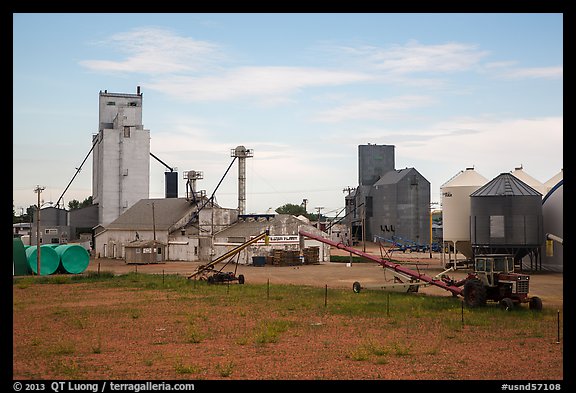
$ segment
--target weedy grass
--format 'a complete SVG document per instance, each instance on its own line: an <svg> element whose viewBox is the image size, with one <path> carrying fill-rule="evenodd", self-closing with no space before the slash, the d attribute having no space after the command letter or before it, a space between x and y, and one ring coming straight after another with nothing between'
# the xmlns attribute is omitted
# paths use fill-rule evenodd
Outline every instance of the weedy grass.
<svg viewBox="0 0 576 393"><path fill-rule="evenodd" d="M526 306L515 307L514 311L503 311L497 303L475 308L464 308L462 299L450 296L430 296L418 293L402 293L368 290L356 293L349 289L273 284L209 284L205 281L190 280L180 275L132 273L116 275L105 272L55 277L15 277L13 281L14 291L22 296L15 296L13 311L24 314L41 306L49 317L38 326L48 332L53 323L62 327L86 332L97 325L98 318L105 317L106 323L114 323L126 329L142 325L151 311L148 307L151 302L157 300L169 307L174 320L165 325L182 333L180 342L201 346L214 335L222 336L235 346L263 351L282 340L297 340L310 334L319 334L326 325L324 321L334 317L340 328L362 341L359 345L349 348L344 356L350 360L383 364L398 358L416 359L422 356L438 357L441 347L457 342L466 343L468 339L460 334L466 330L488 332L497 341L515 340L524 343L533 338L556 337L556 309L531 310ZM83 366L74 359L86 354L99 355L105 346L107 356L117 349L102 339L105 332L101 330L84 349L83 344L50 339L42 335L30 339L22 356L34 357L31 362L44 362L46 357L52 359L52 371L64 377L82 378ZM78 297L87 286L98 292L114 289L139 292L140 299L126 304L120 302L112 306L101 304L79 305L71 301L64 303L51 303L41 298L26 295L28 291L44 284L60 288L64 285L79 285ZM224 378L240 372L239 364L222 362L207 368L178 361L172 365L175 376L189 374L195 377L213 372ZM426 350L410 344L410 337L427 333L435 340ZM155 367L163 361L162 357L146 354L141 361L144 366ZM226 330L219 328L218 321L222 318L236 318L236 329ZM168 337L160 335L150 341L154 344L173 344ZM331 338L319 335L323 349L332 346ZM310 320L316 323L311 328Z"/></svg>

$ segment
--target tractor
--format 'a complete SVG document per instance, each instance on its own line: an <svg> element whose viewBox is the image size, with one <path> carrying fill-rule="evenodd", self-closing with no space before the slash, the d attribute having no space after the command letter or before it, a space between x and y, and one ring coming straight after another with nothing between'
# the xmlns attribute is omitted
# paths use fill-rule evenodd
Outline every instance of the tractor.
<svg viewBox="0 0 576 393"><path fill-rule="evenodd" d="M528 303L531 310L542 310L542 302L540 298L535 296L533 297L528 297L530 276L526 274L514 273L514 259L513 255L494 254L477 256L474 259L474 272L469 274L465 280L462 295L463 295L465 304L469 307L476 307L485 305L488 300L498 302L503 309L510 310L516 305L523 303Z"/></svg>
<svg viewBox="0 0 576 393"><path fill-rule="evenodd" d="M446 273L455 267L451 267L433 277L417 271L413 270L393 261L389 252L381 258L320 236L300 230L299 234L337 248L345 250L364 258L379 263L385 268L394 272L395 283L379 287L383 289L410 292L416 292L419 285L432 285L451 292L454 297L463 296L465 304L469 307L477 307L485 305L488 300L498 302L503 310L512 310L514 306L523 303L529 303L529 309L538 311L542 310L542 302L540 297L528 297L530 275L514 273L514 256L506 254L487 254L474 256L474 272L470 273L464 278L457 281L449 277ZM354 282L352 290L356 293L360 292L363 287L359 282Z"/></svg>

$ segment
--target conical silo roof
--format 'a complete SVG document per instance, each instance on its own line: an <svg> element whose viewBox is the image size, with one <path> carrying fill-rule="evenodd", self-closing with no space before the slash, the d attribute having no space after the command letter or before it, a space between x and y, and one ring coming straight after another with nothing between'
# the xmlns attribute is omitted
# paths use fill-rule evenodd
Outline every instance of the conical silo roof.
<svg viewBox="0 0 576 393"><path fill-rule="evenodd" d="M540 192L510 173L503 173L498 176L471 194L470 197L487 196L525 196L542 195Z"/></svg>
<svg viewBox="0 0 576 393"><path fill-rule="evenodd" d="M554 187L562 180L563 180L563 169L561 169L558 173L544 183L544 185L546 188L546 192L548 192Z"/></svg>
<svg viewBox="0 0 576 393"><path fill-rule="evenodd" d="M477 172L476 172L474 168L466 168L466 170L461 171L441 186L441 188L449 187L470 186L481 186L487 183L489 180Z"/></svg>
<svg viewBox="0 0 576 393"><path fill-rule="evenodd" d="M520 166L510 173L543 195L547 192L546 188L543 183L533 177L527 173L523 170L522 166Z"/></svg>

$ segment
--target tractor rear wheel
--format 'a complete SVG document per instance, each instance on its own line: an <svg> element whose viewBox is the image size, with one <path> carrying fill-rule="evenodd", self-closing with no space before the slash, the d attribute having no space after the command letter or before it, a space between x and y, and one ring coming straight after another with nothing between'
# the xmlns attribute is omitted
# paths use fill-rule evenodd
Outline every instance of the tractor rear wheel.
<svg viewBox="0 0 576 393"><path fill-rule="evenodd" d="M480 280L476 279L467 280L464 286L463 293L465 304L469 307L474 307L485 306L487 298L486 289Z"/></svg>
<svg viewBox="0 0 576 393"><path fill-rule="evenodd" d="M238 282L239 284L243 284L245 283L245 279L244 275L240 274L238 277Z"/></svg>
<svg viewBox="0 0 576 393"><path fill-rule="evenodd" d="M353 292L355 293L359 293L361 290L361 284L357 281L353 283Z"/></svg>
<svg viewBox="0 0 576 393"><path fill-rule="evenodd" d="M529 303L529 308L530 310L541 311L542 309L542 300L538 297L534 296L536 297L531 297Z"/></svg>
<svg viewBox="0 0 576 393"><path fill-rule="evenodd" d="M514 302L509 298L502 298L499 303L501 308L506 311L512 311L514 306Z"/></svg>

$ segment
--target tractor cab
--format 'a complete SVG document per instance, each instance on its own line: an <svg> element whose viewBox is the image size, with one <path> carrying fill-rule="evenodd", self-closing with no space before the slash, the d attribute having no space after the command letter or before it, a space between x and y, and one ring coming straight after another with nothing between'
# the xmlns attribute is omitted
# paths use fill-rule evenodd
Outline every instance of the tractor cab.
<svg viewBox="0 0 576 393"><path fill-rule="evenodd" d="M539 297L528 297L530 276L526 274L514 273L514 259L513 255L502 254L493 254L491 255L479 255L474 258L474 273L469 276L464 285L463 296L464 294L466 304L473 307L484 304L488 300L500 303L503 308L508 310L519 304L528 302L531 309L542 310L542 303Z"/></svg>
<svg viewBox="0 0 576 393"><path fill-rule="evenodd" d="M486 287L493 287L498 286L499 278L502 275L514 274L514 259L512 255L485 255L476 257L474 263L474 269L477 276Z"/></svg>

